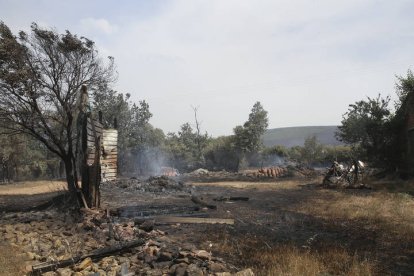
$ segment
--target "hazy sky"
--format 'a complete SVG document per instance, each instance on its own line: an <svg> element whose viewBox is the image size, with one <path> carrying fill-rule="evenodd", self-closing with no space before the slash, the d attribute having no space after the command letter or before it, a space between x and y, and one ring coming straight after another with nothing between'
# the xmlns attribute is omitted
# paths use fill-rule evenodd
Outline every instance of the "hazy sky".
<svg viewBox="0 0 414 276"><path fill-rule="evenodd" d="M373 97L380 93L384 95L394 95L395 75L405 75L408 69L414 69L414 1L372 1L364 0L331 1L220 0L122 1L70 1L42 0L34 1L0 0L0 17L15 33L22 29L27 30L32 22L56 28L61 33L67 30L95 41L102 55L115 57L119 77L113 88L120 92L132 94L133 101L145 99L154 115L150 123L166 131L177 131L180 125L188 121L193 122L193 106L199 106L198 116L202 122L202 129L215 136L232 133L233 127L246 121L251 108L256 101L260 101L269 113L269 128L294 126L339 124L348 105L367 96Z"/></svg>

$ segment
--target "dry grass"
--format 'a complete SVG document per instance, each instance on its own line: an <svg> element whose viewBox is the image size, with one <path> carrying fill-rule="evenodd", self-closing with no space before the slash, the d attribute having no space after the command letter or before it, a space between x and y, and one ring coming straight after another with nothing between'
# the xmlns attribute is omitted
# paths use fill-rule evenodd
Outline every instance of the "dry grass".
<svg viewBox="0 0 414 276"><path fill-rule="evenodd" d="M192 185L197 186L204 186L223 187L241 189L252 189L269 190L292 189L298 189L298 180L281 180L276 182L250 182L236 181L232 182L228 181L216 182L208 182L192 183Z"/></svg>
<svg viewBox="0 0 414 276"><path fill-rule="evenodd" d="M60 191L67 189L67 185L65 181L55 180L40 180L38 181L33 181L17 182L10 184L0 185L0 195L29 195L45 193Z"/></svg>
<svg viewBox="0 0 414 276"><path fill-rule="evenodd" d="M25 266L24 258L20 256L16 249L8 244L0 243L0 276L23 275L25 275L24 265Z"/></svg>
<svg viewBox="0 0 414 276"><path fill-rule="evenodd" d="M270 248L261 246L263 242L259 240L250 239L246 240L236 240L225 236L224 241L216 248L219 252L229 254L239 260L239 265L253 268L257 275L307 275L311 276L315 275L342 275L363 276L376 275L377 269L375 263L360 257L356 254L351 254L344 249L340 248L327 248L322 251L311 250L308 248L299 248L293 245L286 245L274 246Z"/></svg>
<svg viewBox="0 0 414 276"><path fill-rule="evenodd" d="M375 192L367 195L349 194L331 191L319 191L317 196L314 199L304 202L293 210L331 220L363 220L368 224L375 225L386 231L386 233L396 235L407 238L414 237L414 200L410 195L403 193L397 193Z"/></svg>

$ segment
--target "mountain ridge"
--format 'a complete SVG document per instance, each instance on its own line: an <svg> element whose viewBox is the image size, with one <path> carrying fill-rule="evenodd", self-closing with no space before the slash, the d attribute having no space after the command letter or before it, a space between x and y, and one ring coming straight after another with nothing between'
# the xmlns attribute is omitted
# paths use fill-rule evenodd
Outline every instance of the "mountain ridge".
<svg viewBox="0 0 414 276"><path fill-rule="evenodd" d="M304 142L307 137L316 136L318 142L324 145L331 145L335 146L345 144L335 139L335 132L338 131L338 126L334 126L308 126L288 127L268 129L262 137L262 140L265 146L270 147L277 145L281 145L287 147L299 146L303 146Z"/></svg>

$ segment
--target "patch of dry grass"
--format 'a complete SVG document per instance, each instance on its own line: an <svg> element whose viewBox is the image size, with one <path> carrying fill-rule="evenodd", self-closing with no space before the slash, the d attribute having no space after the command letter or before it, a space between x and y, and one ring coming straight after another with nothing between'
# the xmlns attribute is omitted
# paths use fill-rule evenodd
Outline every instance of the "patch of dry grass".
<svg viewBox="0 0 414 276"><path fill-rule="evenodd" d="M13 247L9 245L4 243L0 243L0 276L23 275L25 275L25 270L24 266L25 266L24 258L20 256L16 249Z"/></svg>
<svg viewBox="0 0 414 276"><path fill-rule="evenodd" d="M239 260L239 265L252 268L257 275L318 275L341 275L364 276L375 275L377 270L375 262L361 258L356 254L352 254L341 248L326 248L322 251L311 250L304 248L299 248L293 245L282 245L270 247L263 247L263 242L259 240L238 240L223 238L224 243L220 243L216 249L221 253L228 254Z"/></svg>
<svg viewBox="0 0 414 276"><path fill-rule="evenodd" d="M40 180L36 181L31 181L17 182L9 184L4 185L0 185L0 195L29 195L45 193L61 191L67 189L67 185L65 181L57 180Z"/></svg>
<svg viewBox="0 0 414 276"><path fill-rule="evenodd" d="M282 180L275 182L250 182L238 181L230 182L232 181L212 182L206 182L192 183L192 185L197 186L206 186L223 187L241 189L250 189L269 190L292 189L298 189L298 180Z"/></svg>
<svg viewBox="0 0 414 276"><path fill-rule="evenodd" d="M403 193L397 193L375 192L367 195L351 194L329 191L319 191L313 199L309 200L294 208L294 210L303 213L332 220L363 220L370 224L375 225L380 227L388 233L402 237L414 237L414 200L410 195Z"/></svg>

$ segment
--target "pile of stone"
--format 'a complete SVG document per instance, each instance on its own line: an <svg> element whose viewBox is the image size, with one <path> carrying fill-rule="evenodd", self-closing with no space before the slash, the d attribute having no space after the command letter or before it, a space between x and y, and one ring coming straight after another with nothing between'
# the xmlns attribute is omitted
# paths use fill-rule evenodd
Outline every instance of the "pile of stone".
<svg viewBox="0 0 414 276"><path fill-rule="evenodd" d="M75 218L69 214L63 214L57 211L49 211L7 214L0 219L0 239L9 243L20 250L26 259L26 270L29 274L32 267L45 262L52 262L68 260L78 256L83 256L106 247L114 247L125 241L138 239L143 240L141 244L121 253L97 259L85 258L74 264L41 274L51 276L67 276L130 275L231 275L254 275L250 269L239 272L232 266L226 263L220 258L213 256L208 249L198 249L190 244L183 245L177 244L170 239L166 233L144 224L137 225L132 222L113 222L104 211L89 210L83 212L81 218Z"/></svg>
<svg viewBox="0 0 414 276"><path fill-rule="evenodd" d="M167 176L156 176L148 178L147 180L142 180L133 178L129 179L120 179L103 183L102 182L101 188L106 189L106 188L111 189L116 188L125 189L128 191L134 191L142 193L161 194L169 193L180 192L190 193L191 187L188 186L174 178L171 178Z"/></svg>

